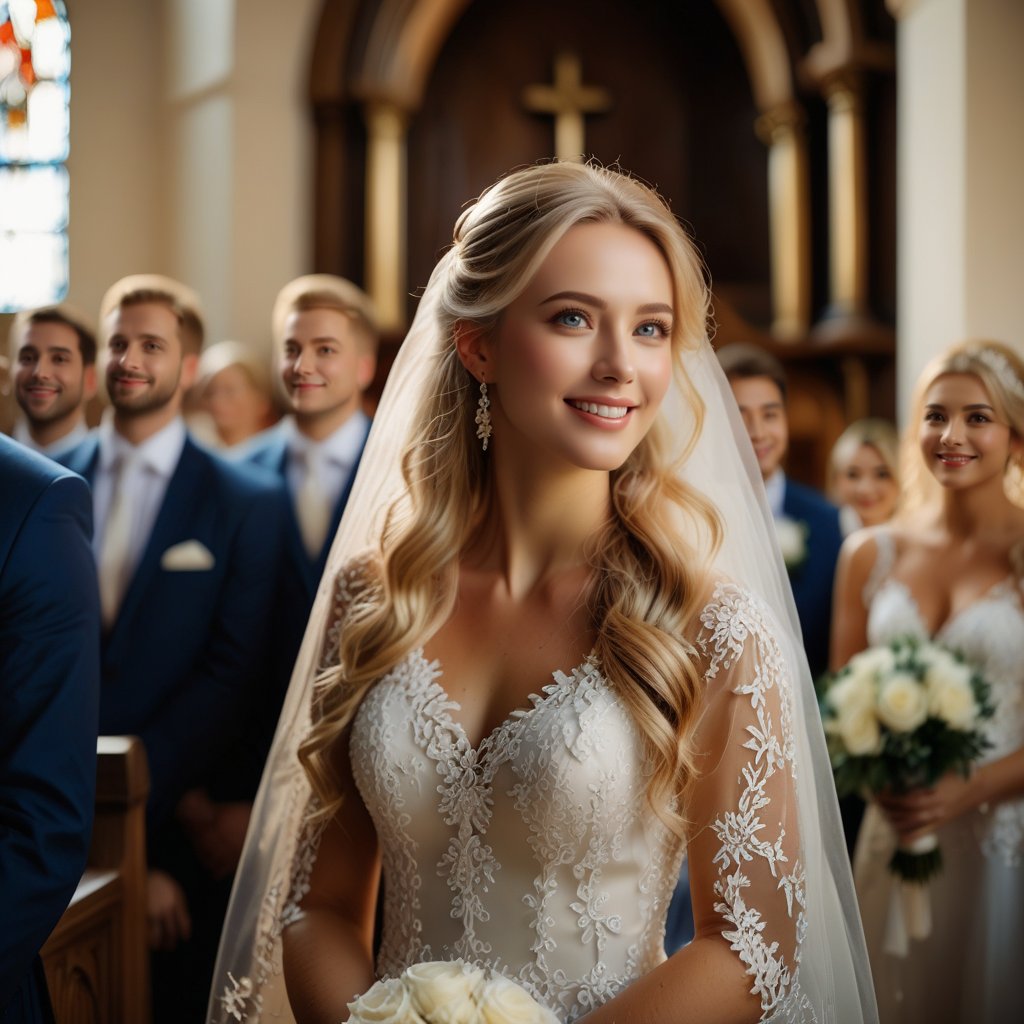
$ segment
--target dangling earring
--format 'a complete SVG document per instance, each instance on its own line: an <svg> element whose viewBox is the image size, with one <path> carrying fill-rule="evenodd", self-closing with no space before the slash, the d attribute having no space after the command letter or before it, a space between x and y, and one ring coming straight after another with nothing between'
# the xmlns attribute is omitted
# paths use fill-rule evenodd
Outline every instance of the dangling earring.
<svg viewBox="0 0 1024 1024"><path fill-rule="evenodd" d="M482 450L487 451L489 438L492 434L492 424L489 410L491 404L487 394L487 384L481 380L480 385L480 391L475 418L477 426L476 436L482 441Z"/></svg>

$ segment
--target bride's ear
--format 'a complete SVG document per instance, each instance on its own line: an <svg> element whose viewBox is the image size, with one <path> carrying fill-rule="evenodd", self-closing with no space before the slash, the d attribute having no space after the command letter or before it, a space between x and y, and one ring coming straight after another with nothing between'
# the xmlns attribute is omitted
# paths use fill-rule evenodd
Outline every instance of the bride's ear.
<svg viewBox="0 0 1024 1024"><path fill-rule="evenodd" d="M454 325L454 339L456 350L460 360L469 373L478 381L494 382L492 371L491 348L489 331L481 325L461 319Z"/></svg>

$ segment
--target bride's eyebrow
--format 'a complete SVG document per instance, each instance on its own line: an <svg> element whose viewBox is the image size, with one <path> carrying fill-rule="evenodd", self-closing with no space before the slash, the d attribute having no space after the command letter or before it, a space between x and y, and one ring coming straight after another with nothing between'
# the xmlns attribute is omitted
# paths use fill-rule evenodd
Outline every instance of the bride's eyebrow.
<svg viewBox="0 0 1024 1024"><path fill-rule="evenodd" d="M552 302L570 300L604 310L608 304L603 300L590 294L572 291L563 291L552 295L542 300L537 304L541 306ZM637 314L645 314L660 313L674 315L673 307L666 303L649 303L638 306L636 310Z"/></svg>

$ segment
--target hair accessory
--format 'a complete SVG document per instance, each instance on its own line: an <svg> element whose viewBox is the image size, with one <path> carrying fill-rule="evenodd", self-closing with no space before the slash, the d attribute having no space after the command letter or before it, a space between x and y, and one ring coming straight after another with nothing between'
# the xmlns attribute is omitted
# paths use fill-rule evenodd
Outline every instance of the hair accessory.
<svg viewBox="0 0 1024 1024"><path fill-rule="evenodd" d="M976 353L977 359L986 365L1002 382L1009 389L1020 399L1024 399L1024 383L1010 362L1002 352L988 348L979 348Z"/></svg>
<svg viewBox="0 0 1024 1024"><path fill-rule="evenodd" d="M490 401L487 394L487 384L481 380L480 385L480 392L475 419L477 426L476 436L482 441L482 450L486 451L488 447L488 441L493 432L490 411Z"/></svg>

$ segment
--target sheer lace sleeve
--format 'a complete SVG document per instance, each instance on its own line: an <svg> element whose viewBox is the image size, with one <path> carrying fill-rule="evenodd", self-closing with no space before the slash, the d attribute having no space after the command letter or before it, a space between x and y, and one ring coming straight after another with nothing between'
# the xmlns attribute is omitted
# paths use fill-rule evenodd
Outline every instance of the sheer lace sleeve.
<svg viewBox="0 0 1024 1024"><path fill-rule="evenodd" d="M802 942L806 929L806 901L796 789L798 767L793 732L793 694L783 658L765 608L752 595L735 585L719 582L701 615L698 648L705 660L706 707L696 735L700 775L688 798L690 876L697 935L720 934L736 953L751 979L751 991L760 998L763 1020L795 1021L815 1018L805 1008L798 979Z"/></svg>

